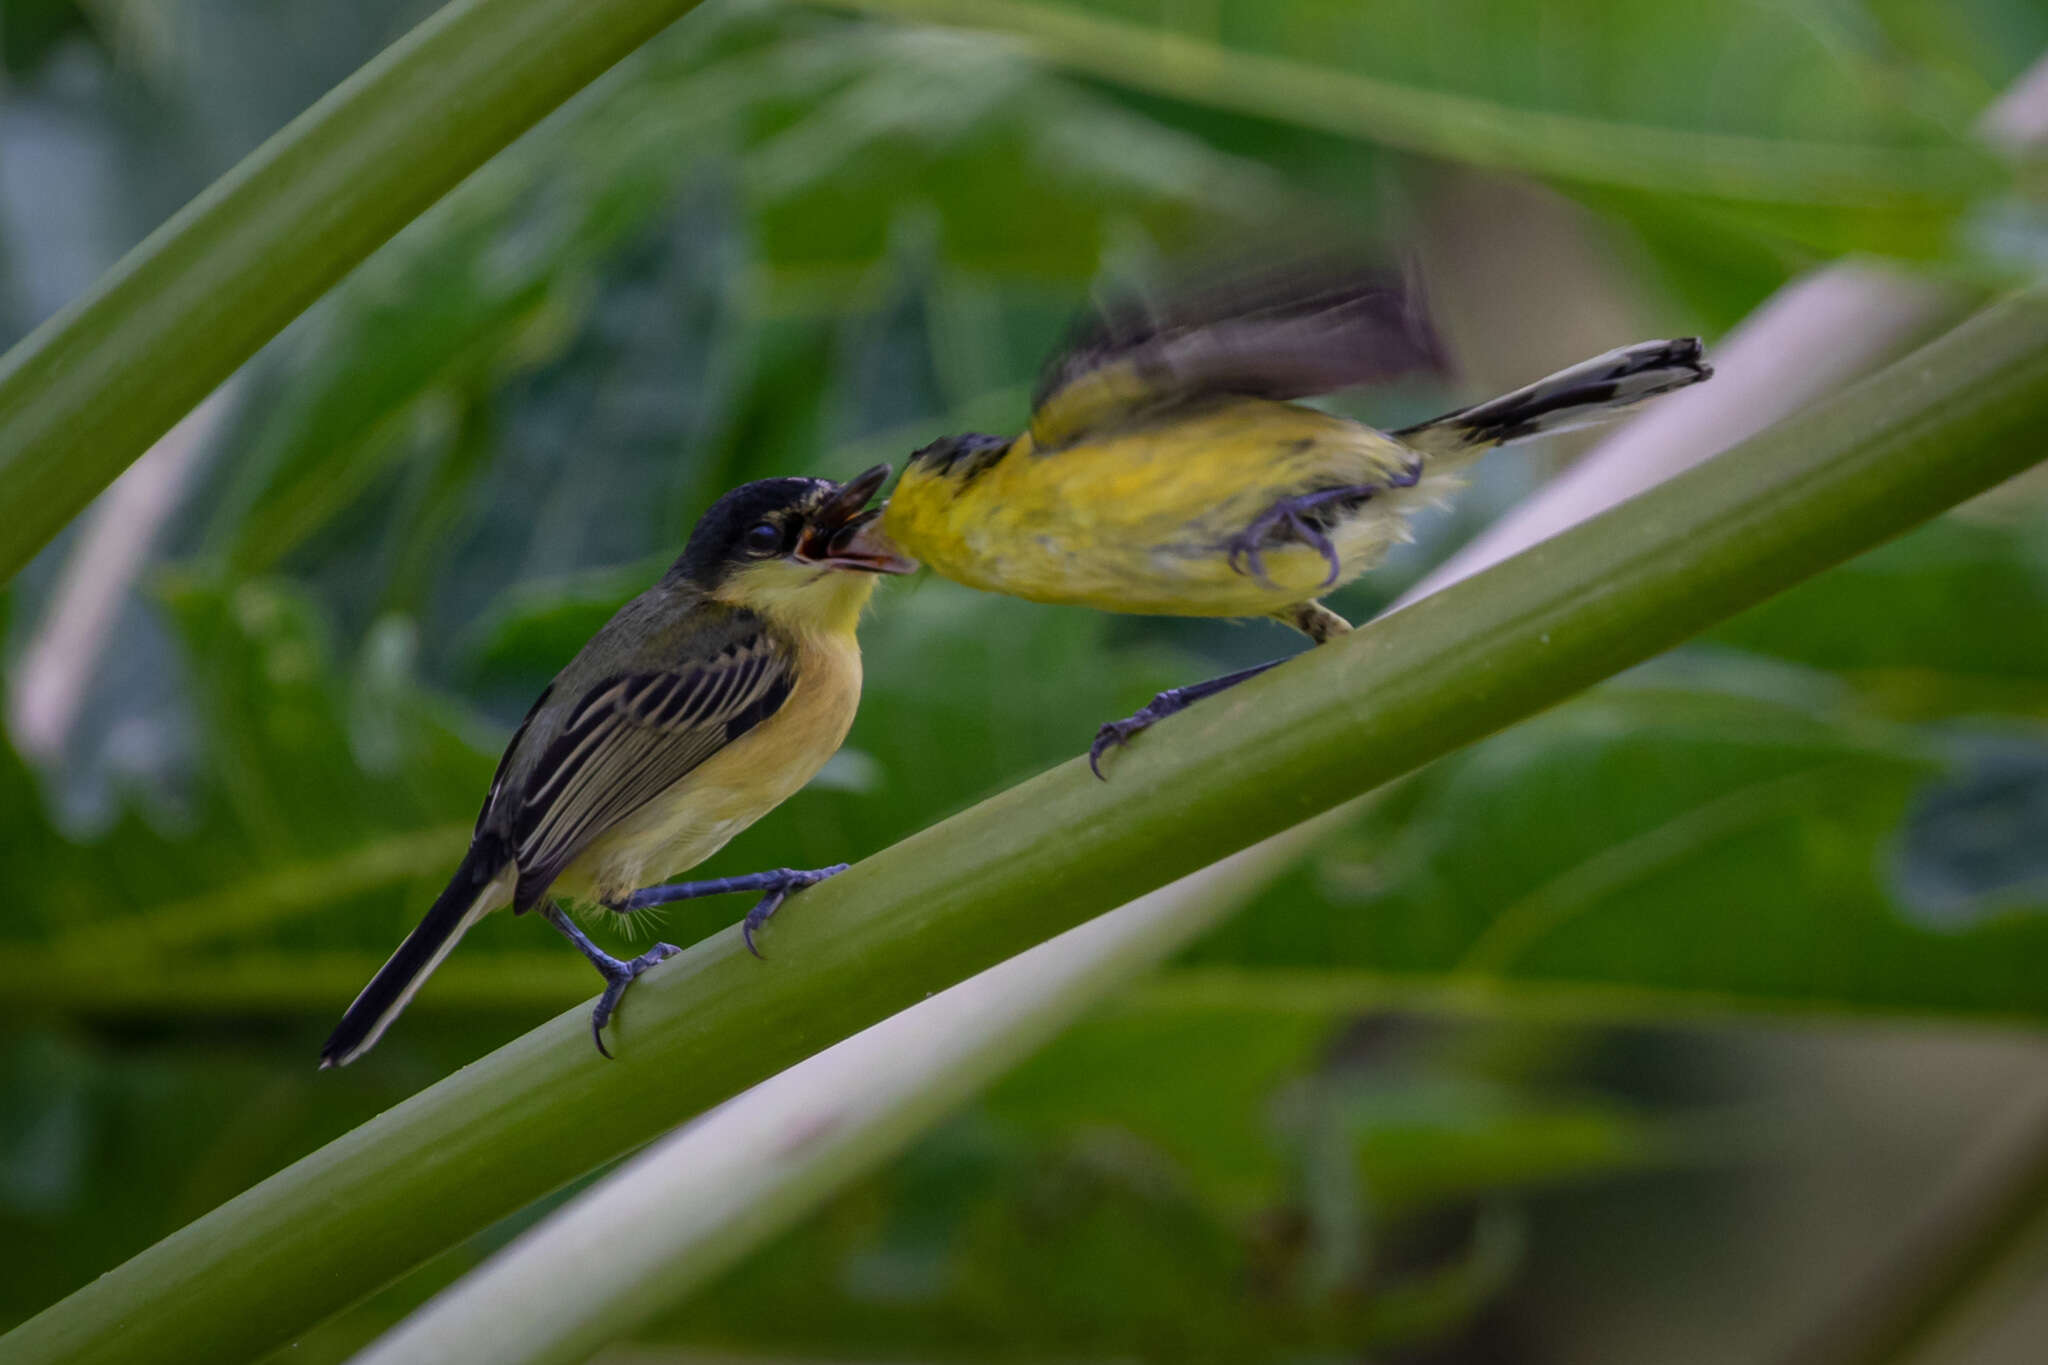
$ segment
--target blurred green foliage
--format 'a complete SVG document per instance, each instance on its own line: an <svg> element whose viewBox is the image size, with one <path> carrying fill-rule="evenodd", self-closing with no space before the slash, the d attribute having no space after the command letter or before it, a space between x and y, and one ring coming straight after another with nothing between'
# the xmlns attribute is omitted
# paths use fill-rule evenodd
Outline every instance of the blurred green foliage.
<svg viewBox="0 0 2048 1365"><path fill-rule="evenodd" d="M1988 282L2013 268L1975 228L2025 200L1968 131L1987 101L2048 43L2048 16L2021 0L1648 6L1601 0L1082 6L934 2L901 9L1026 40L760 3L708 4L461 186L263 353L121 616L57 762L0 756L8 851L0 878L0 1244L38 1249L8 1262L0 1318L24 1316L264 1175L591 990L586 969L527 921L483 924L367 1064L321 1077L309 1065L325 1027L439 888L508 729L537 688L616 605L659 572L708 498L750 476L850 471L952 429L1015 424L1035 366L1097 277L1322 233L1400 241L1434 227L1431 191L1448 163L1542 175L1631 246L1607 279L1659 333L1726 327L1802 264L1873 249ZM1380 793L1290 875L1168 973L1032 1060L977 1106L681 1309L652 1340L768 1353L1240 1360L1527 1343L1512 1297L1545 1198L1751 1159L1716 1116L1763 1093L1662 1029L1696 1012L2021 1021L2048 1018L2048 632L2041 490L1936 525L1751 613L1691 648ZM417 5L267 7L237 0L0 4L0 326L19 336L177 203L419 15ZM885 592L867 631L868 693L848 749L811 788L708 865L707 875L856 858L1057 760L1158 687L1283 648L1279 631L1111 621L920 582ZM1463 505L1342 606L1369 612L1528 484L1526 469L1496 460ZM336 1358L513 1231L503 1228L310 1338L296 1359ZM47 613L72 537L9 590L12 660ZM1680 1057L1688 1083L1606 1073L1615 1054ZM686 942L744 909L695 901L659 929ZM1423 1023L1389 1007L1424 1000L1481 1020ZM1204 60L1125 61L1165 36ZM1449 407L1450 389L1375 400Z"/></svg>

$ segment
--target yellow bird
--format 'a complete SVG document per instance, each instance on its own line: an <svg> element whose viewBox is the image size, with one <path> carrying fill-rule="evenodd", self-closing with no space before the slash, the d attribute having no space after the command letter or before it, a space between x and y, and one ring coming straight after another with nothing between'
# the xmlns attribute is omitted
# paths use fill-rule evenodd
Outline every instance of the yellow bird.
<svg viewBox="0 0 2048 1365"><path fill-rule="evenodd" d="M739 891L764 892L744 923L746 943L791 892L844 870L845 865L649 887L701 862L808 782L843 741L856 711L863 677L855 627L879 575L916 569L879 538L868 502L890 473L884 464L845 484L791 477L749 483L725 495L700 519L679 559L656 585L621 608L541 694L506 749L481 811L468 853L432 909L352 1004L321 1052L321 1068L344 1065L373 1046L467 929L485 914L509 904L517 914L536 908L596 966L607 984L592 1017L593 1038L607 1057L601 1032L630 982L679 949L663 942L628 962L606 954L555 904L555 895L624 912L674 900Z"/></svg>
<svg viewBox="0 0 2048 1365"><path fill-rule="evenodd" d="M973 434L945 437L914 452L886 507L882 527L891 540L941 574L973 587L1043 602L1130 613L1212 617L1273 616L1319 643L1351 627L1316 599L1366 572L1409 535L1408 518L1461 486L1459 471L1494 446L1588 424L1711 375L1696 338L1624 346L1497 398L1391 433L1289 401L1438 365L1440 352L1409 291L1370 275L1316 289L1292 280L1253 282L1155 312L1131 305L1093 320L1041 378L1028 428L1015 438ZM1270 663L1160 695L1134 716L1101 726L1089 753L1099 777L1101 753L1187 705L1274 665Z"/></svg>

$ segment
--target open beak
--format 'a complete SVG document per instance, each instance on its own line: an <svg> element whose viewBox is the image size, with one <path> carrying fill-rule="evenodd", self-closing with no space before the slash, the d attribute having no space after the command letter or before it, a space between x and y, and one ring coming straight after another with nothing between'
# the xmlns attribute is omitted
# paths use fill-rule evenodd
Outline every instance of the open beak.
<svg viewBox="0 0 2048 1365"><path fill-rule="evenodd" d="M892 468L881 463L839 487L811 517L809 527L795 551L799 560L829 568L879 573L904 574L915 572L920 566L897 549L880 530L881 507L866 509L866 505L887 480Z"/></svg>

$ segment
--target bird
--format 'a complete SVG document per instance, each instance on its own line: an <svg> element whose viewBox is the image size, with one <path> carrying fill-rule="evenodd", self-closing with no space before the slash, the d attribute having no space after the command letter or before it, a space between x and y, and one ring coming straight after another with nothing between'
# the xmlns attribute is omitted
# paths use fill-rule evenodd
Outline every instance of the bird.
<svg viewBox="0 0 2048 1365"><path fill-rule="evenodd" d="M598 1051L609 1059L602 1032L631 981L679 949L665 942L626 962L602 951L564 911L560 899L627 912L675 900L740 891L763 892L743 925L746 946L788 895L846 868L790 869L698 882L651 886L698 864L805 785L840 746L854 718L863 679L856 627L880 575L911 573L918 567L888 544L868 503L891 473L882 464L843 484L809 477L748 482L719 498L694 527L681 554L656 584L620 608L541 692L502 755L462 862L431 909L348 1008L320 1054L321 1069L345 1065L372 1047L470 926L495 909L537 910L596 966L606 985L590 1021Z"/></svg>
<svg viewBox="0 0 2048 1365"><path fill-rule="evenodd" d="M1136 614L1276 618L1319 644L1351 630L1349 621L1317 600L1372 568L1409 535L1409 517L1461 487L1460 472L1488 449L1600 421L1646 400L1707 379L1712 373L1698 338L1649 341L1617 348L1499 397L1391 432L1294 401L1408 373L1442 373L1443 352L1411 280L1380 269L1338 273L1268 272L1177 299L1120 298L1084 322L1041 372L1026 429L1013 437L976 433L943 436L910 454L881 522L891 542L935 571L968 586L1042 602ZM1091 769L1159 720L1283 662L1275 660L1160 694L1134 715L1100 726L1088 751Z"/></svg>

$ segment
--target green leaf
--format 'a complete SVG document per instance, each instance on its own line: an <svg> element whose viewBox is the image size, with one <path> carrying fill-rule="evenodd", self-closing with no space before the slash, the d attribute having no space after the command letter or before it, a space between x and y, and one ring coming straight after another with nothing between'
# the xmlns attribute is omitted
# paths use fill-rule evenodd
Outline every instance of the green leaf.
<svg viewBox="0 0 2048 1365"><path fill-rule="evenodd" d="M1397 992L1404 983L1470 996L1584 997L1641 1014L1724 1008L2035 1018L2048 1014L2048 986L2024 966L2048 950L2048 903L1953 925L1926 922L1902 893L1899 870L1908 804L1941 771L1942 751L1928 740L1861 718L1840 693L1779 671L1684 654L1632 686L1615 685L1439 764L1368 810L1291 883L1193 952L1193 963L1366 972ZM1688 672L1721 688L1677 683Z"/></svg>
<svg viewBox="0 0 2048 1365"><path fill-rule="evenodd" d="M212 779L190 793L185 808L149 819L133 812L89 842L76 842L50 826L34 781L10 752L0 759L0 800L25 839L5 871L11 937L3 973L35 965L44 987L69 979L79 991L124 973L161 974L171 969L166 954L234 945L275 947L280 931L320 911L311 940L387 948L414 918L419 897L436 883L466 841L467 827L448 824L488 781L491 762L445 705L421 695L408 674L405 642L382 633L384 660L368 662L354 686L338 675L323 622L301 597L276 584L246 583L227 593L188 578L165 586L201 707L198 726ZM283 941L306 942L302 929L288 929Z"/></svg>
<svg viewBox="0 0 2048 1365"><path fill-rule="evenodd" d="M1962 208L2002 180L1996 162L1966 134L1971 107L1941 83L1909 68L1904 83L1883 44L1832 17L1771 6L1642 6L1619 0L1463 0L1450 6L1423 0L1368 6L1273 6L1241 0L1207 8L1197 25L1140 0L1085 7L1067 0L847 0L862 11L1012 34L1045 60L1117 84L1243 114L1292 123L1469 164L1619 190L1690 198L1797 239L1927 250L1941 243Z"/></svg>
<svg viewBox="0 0 2048 1365"><path fill-rule="evenodd" d="M1901 717L1937 716L1993 709L2048 714L2048 634L2037 627L2048 615L2048 560L2038 516L2007 525L1947 517L1732 620L1713 634L1717 642L1847 675L1874 704Z"/></svg>

